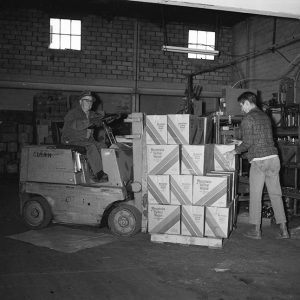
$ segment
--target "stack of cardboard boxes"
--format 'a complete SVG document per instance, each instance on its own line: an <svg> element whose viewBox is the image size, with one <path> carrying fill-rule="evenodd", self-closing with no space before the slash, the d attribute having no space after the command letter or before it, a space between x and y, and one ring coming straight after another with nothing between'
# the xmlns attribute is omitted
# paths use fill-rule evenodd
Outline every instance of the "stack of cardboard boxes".
<svg viewBox="0 0 300 300"><path fill-rule="evenodd" d="M0 176L8 174L15 174L18 172L18 168L21 150L24 145L32 144L33 138L33 126L26 124L19 124L15 122L4 122L0 124Z"/></svg>
<svg viewBox="0 0 300 300"><path fill-rule="evenodd" d="M34 98L33 108L35 117L36 129L36 140L37 144L48 144L59 143L59 137L54 136L58 133L52 131L55 127L54 123L62 123L69 109L68 96L59 91L45 91L35 95Z"/></svg>
<svg viewBox="0 0 300 300"><path fill-rule="evenodd" d="M235 204L237 170L236 160L228 161L224 158L224 153L233 149L235 145L228 145L206 144L204 139L199 145L199 135L203 136L203 118L187 114L179 115L147 115L146 121L147 164L148 172L148 231L152 234L162 234L198 237L228 238L232 230L236 212Z"/></svg>

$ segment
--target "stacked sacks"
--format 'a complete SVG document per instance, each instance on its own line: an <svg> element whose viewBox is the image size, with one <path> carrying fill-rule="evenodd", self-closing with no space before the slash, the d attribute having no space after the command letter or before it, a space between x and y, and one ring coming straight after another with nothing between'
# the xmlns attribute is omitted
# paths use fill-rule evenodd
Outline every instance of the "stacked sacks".
<svg viewBox="0 0 300 300"><path fill-rule="evenodd" d="M233 182L230 178L231 174L212 174L206 175L210 171L214 171L217 164L214 160L214 154L218 145L208 144L211 134L205 130L212 130L207 119L186 114L178 115L146 116L146 130L148 177L148 231L153 234L171 234L203 237L204 236L227 237L232 227L231 225L227 231L217 218L223 210L228 214L227 219L232 218L231 200L233 193L229 188ZM218 164L217 170L221 168ZM205 214L209 216L207 220Z"/></svg>

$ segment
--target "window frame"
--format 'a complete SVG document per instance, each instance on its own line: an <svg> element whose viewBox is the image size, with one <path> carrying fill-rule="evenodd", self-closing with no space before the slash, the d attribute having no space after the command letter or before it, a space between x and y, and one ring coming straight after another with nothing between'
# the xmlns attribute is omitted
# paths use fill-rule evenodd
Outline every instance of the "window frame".
<svg viewBox="0 0 300 300"><path fill-rule="evenodd" d="M82 21L79 19L54 18L51 17L49 21L49 46L48 48L52 50L62 50L81 51L82 49L82 29L81 31L82 25ZM70 26L69 30L66 31L68 32L64 32L65 28L62 28L62 22L64 22L65 21L69 21L70 25L68 26ZM53 21L59 22L58 29L53 29L54 26L50 23ZM55 42L59 45L58 46L53 43L54 36L59 39ZM76 27L76 23L78 23L77 25L79 33L73 32ZM76 38L78 39L77 43L77 47L75 43L74 42ZM66 47L63 43L67 43ZM76 22L75 24L73 23L72 25L72 22ZM54 44L54 46L50 46Z"/></svg>
<svg viewBox="0 0 300 300"><path fill-rule="evenodd" d="M208 50L215 50L216 46L216 31L200 30L193 29L189 29L188 34L188 48ZM188 58L191 59L199 59L211 61L215 60L214 55L202 54L192 53L188 53ZM196 32L196 40L194 39L191 43L191 34L192 32ZM208 44L208 36L209 34L211 40L213 35L213 44ZM205 41L203 38L204 34L205 36Z"/></svg>

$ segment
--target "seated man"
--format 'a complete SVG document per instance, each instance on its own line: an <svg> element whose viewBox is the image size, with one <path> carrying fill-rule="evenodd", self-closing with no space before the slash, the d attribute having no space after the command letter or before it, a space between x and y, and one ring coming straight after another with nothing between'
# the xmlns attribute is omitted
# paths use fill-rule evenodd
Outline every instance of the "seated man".
<svg viewBox="0 0 300 300"><path fill-rule="evenodd" d="M107 180L107 175L103 171L102 161L101 154L101 148L106 148L105 143L98 142L94 139L93 134L93 128L102 124L101 119L104 115L104 112L96 113L91 110L95 98L90 91L84 91L79 98L79 105L72 109L68 112L64 119L64 125L62 131L62 142L69 145L73 145L84 146L87 151L87 156L88 162L92 170L95 179L101 180L106 178Z"/></svg>

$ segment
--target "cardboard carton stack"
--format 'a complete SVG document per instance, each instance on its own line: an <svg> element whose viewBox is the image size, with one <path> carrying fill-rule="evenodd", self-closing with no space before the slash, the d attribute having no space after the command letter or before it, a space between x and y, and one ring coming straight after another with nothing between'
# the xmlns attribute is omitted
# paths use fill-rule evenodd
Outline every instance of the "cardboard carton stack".
<svg viewBox="0 0 300 300"><path fill-rule="evenodd" d="M205 238L209 237L218 238L228 238L233 227L234 215L234 205L236 178L236 161L227 161L224 156L225 152L232 150L234 146L229 145L199 144L197 133L199 118L188 114L179 115L150 115L146 117L146 131L148 178L148 230L150 234L163 234Z"/></svg>
<svg viewBox="0 0 300 300"><path fill-rule="evenodd" d="M33 126L28 124L23 124L15 122L2 122L0 125L0 176L11 174L17 174L18 170L19 163L21 150L23 146L32 143L33 139Z"/></svg>

